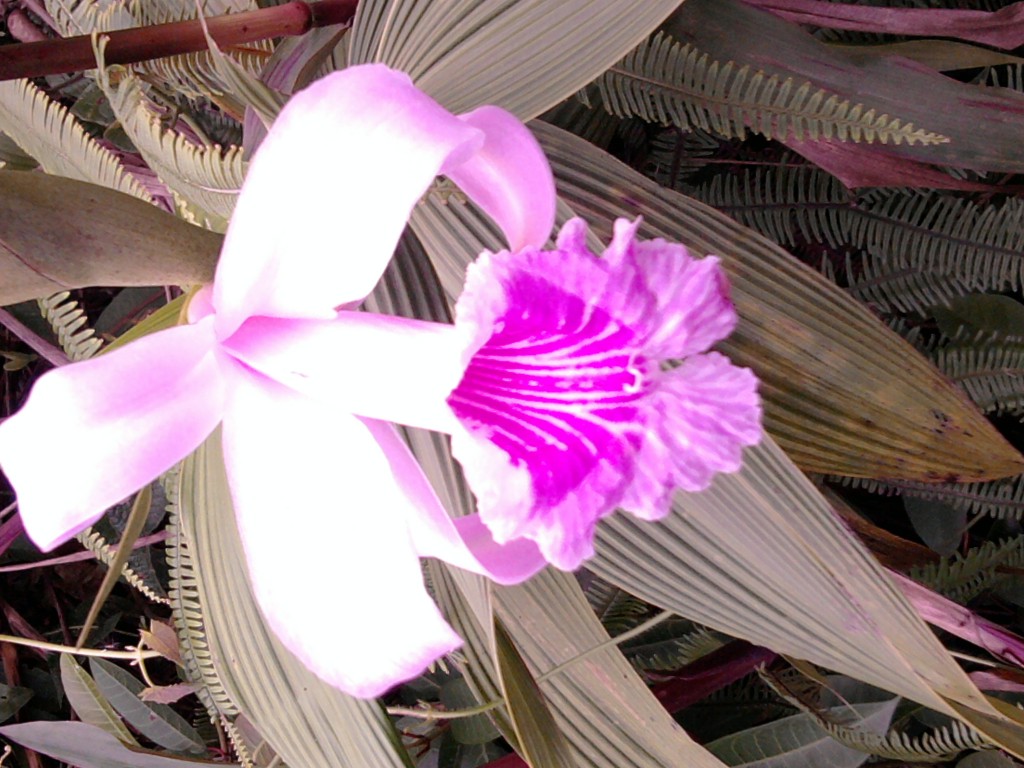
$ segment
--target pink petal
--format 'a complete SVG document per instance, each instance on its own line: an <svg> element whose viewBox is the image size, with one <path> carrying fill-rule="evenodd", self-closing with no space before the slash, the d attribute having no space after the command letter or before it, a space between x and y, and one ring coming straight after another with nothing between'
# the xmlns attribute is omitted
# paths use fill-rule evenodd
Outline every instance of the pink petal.
<svg viewBox="0 0 1024 768"><path fill-rule="evenodd" d="M316 398L340 411L440 431L450 431L454 417L444 400L463 376L466 338L451 325L345 310L330 320L300 320L259 317L248 319L224 344L224 348L248 366L297 391Z"/></svg>
<svg viewBox="0 0 1024 768"><path fill-rule="evenodd" d="M483 147L462 164L446 167L443 172L451 179L502 228L509 247L513 252L528 247L542 247L548 240L554 227L556 200L553 174L544 153L530 131L512 114L494 106L484 106L459 117L466 123L481 130L485 137Z"/></svg>
<svg viewBox="0 0 1024 768"><path fill-rule="evenodd" d="M224 424L224 458L256 596L271 627L294 654L324 680L355 696L372 697L421 673L429 664L461 643L424 589L418 554L407 524L414 511L392 473L392 467L370 429L356 417L338 412L252 373L234 380Z"/></svg>
<svg viewBox="0 0 1024 768"><path fill-rule="evenodd" d="M17 492L20 512L29 536L43 551L53 548L96 520L109 507L153 480L197 447L221 420L224 394L211 320L194 325L177 327L147 336L111 353L46 373L35 385L24 408L0 425L0 465Z"/></svg>
<svg viewBox="0 0 1024 768"><path fill-rule="evenodd" d="M389 460L395 480L406 495L410 512L406 520L417 551L421 557L434 557L471 572L484 575L501 584L518 584L542 569L548 563L534 543L527 539L517 539L504 544L497 544L490 530L481 522L479 515L472 515L452 521L406 444L391 425L380 421L366 420L366 424Z"/></svg>
<svg viewBox="0 0 1024 768"><path fill-rule="evenodd" d="M727 278L717 258L711 256L701 259L693 259L684 246L659 239L637 242L636 233L641 222L639 218L633 222L623 219L616 220L613 240L603 255L616 272L615 281L620 286L618 294L608 298L616 303L611 311L631 325L635 332L644 337L644 349L648 355L662 359L683 358L706 351L716 342L726 337L734 330L738 317L730 298Z"/></svg>
<svg viewBox="0 0 1024 768"><path fill-rule="evenodd" d="M760 400L757 394L758 380L750 370L732 365L726 357L715 352L689 358L659 380L649 396L645 408L646 437L636 464L638 473L620 505L645 519L654 519L667 513L673 489L677 487L687 491L700 491L708 488L715 473L736 471L741 465L743 447L757 444L762 437Z"/></svg>
<svg viewBox="0 0 1024 768"><path fill-rule="evenodd" d="M335 307L362 299L374 287L390 258L411 211L443 166L453 167L467 158L483 144L482 132L463 123L413 86L408 76L381 65L363 65L330 74L294 96L284 108L252 162L227 235L215 282L214 304L218 311L218 336L225 339L248 315L330 318Z"/></svg>

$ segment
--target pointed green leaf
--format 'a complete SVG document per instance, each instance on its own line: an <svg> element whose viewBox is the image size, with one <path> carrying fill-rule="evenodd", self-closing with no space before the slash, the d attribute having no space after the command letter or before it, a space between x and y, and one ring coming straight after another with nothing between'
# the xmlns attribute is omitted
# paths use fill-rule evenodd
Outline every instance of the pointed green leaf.
<svg viewBox="0 0 1024 768"><path fill-rule="evenodd" d="M575 768L578 764L573 758L566 738L553 718L541 691L515 646L499 622L495 629L495 654L507 705L524 757L531 766L543 766L547 768Z"/></svg>
<svg viewBox="0 0 1024 768"><path fill-rule="evenodd" d="M0 684L0 722L4 722L14 716L34 695L34 691L30 688L11 686L4 684Z"/></svg>
<svg viewBox="0 0 1024 768"><path fill-rule="evenodd" d="M205 754L206 748L201 737L193 726L167 705L143 701L138 697L145 689L145 685L123 669L101 658L91 658L90 667L97 686L108 701L126 721L143 735L160 746L171 751L198 754Z"/></svg>
<svg viewBox="0 0 1024 768"><path fill-rule="evenodd" d="M62 654L60 658L61 681L66 695L72 707L82 722L96 727L113 736L118 740L126 744L137 745L137 743L100 691L93 680L70 654Z"/></svg>

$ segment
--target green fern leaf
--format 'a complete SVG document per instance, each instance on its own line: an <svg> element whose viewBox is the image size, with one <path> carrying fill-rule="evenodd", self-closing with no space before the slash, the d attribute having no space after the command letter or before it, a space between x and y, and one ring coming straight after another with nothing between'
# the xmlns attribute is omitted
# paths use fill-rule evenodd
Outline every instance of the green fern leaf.
<svg viewBox="0 0 1024 768"><path fill-rule="evenodd" d="M698 128L730 137L745 137L748 128L769 138L833 138L852 141L935 144L949 141L940 134L918 129L912 125L815 87L810 83L771 75L734 61L720 62L689 44L683 45L661 31L640 45L597 81L602 100L609 111L621 117L638 116L646 120L689 130Z"/></svg>
<svg viewBox="0 0 1024 768"><path fill-rule="evenodd" d="M166 185L182 198L186 206L196 206L199 210L199 216L208 227L217 230L225 229L243 182L245 173L241 147L200 146L162 124L158 106L146 96L141 79L126 73L117 86L112 85L108 70L101 69L100 83L125 131L130 137L147 163Z"/></svg>
<svg viewBox="0 0 1024 768"><path fill-rule="evenodd" d="M168 500L169 516L166 552L170 575L169 593L173 622L178 634L186 679L196 686L198 697L212 719L230 722L239 712L220 680L205 634L205 624L187 537L180 523L179 506L179 467L163 478ZM233 743L237 735L228 727Z"/></svg>
<svg viewBox="0 0 1024 768"><path fill-rule="evenodd" d="M914 569L909 575L913 579L928 586L958 603L965 604L984 591L991 588L1009 577L1009 573L1001 572L999 568L1018 568L1024 565L1024 534L1009 539L987 542L966 552L936 563Z"/></svg>
<svg viewBox="0 0 1024 768"><path fill-rule="evenodd" d="M125 170L119 159L89 136L67 108L52 100L28 80L0 81L0 131L10 137L28 154L37 160L46 172L115 189L152 203L152 198Z"/></svg>

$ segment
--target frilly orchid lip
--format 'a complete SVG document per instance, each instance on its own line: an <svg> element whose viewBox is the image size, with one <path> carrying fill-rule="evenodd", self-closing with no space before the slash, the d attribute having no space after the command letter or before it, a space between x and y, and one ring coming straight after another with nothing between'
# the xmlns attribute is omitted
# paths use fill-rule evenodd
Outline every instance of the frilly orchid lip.
<svg viewBox="0 0 1024 768"><path fill-rule="evenodd" d="M339 397L310 398L296 392L286 371L279 379L249 367L235 350L271 345L281 328L293 332L324 323L359 348L360 323L349 322L357 313L335 309L356 304L373 288L388 262L412 208L440 172L447 174L501 226L512 248L543 245L552 230L555 198L551 170L531 133L511 114L489 106L460 117L450 114L413 86L408 77L377 64L332 73L289 100L252 162L227 235L214 283L192 301L189 325L153 334L98 358L50 372L39 380L23 409L0 425L0 465L18 493L20 512L29 536L42 548L50 549L98 519L103 511L186 457L222 422L225 465L257 597L267 620L289 648L323 679L356 696L373 696L414 675L460 643L424 590L418 557L435 556L505 583L522 581L545 564L531 541L497 545L476 518L452 522L393 426L352 412ZM330 584L347 595L348 611L329 611L311 584ZM87 451L54 452L50 435ZM337 627L338 615L358 615L358 623ZM319 348L314 356L332 358L334 350Z"/></svg>
<svg viewBox="0 0 1024 768"><path fill-rule="evenodd" d="M738 319L729 298L726 278L716 258L692 259L683 246L659 240L637 241L639 222L616 221L614 238L600 259L586 248L586 223L574 218L562 228L555 251L529 250L482 255L471 268L455 314L465 336L480 339L461 380L447 400L460 425L453 432L452 448L476 494L480 516L500 543L526 537L537 543L548 562L570 571L591 555L597 520L621 507L647 520L667 515L673 490L698 491L708 488L715 473L736 471L740 467L743 447L757 444L763 436L756 375L708 349L732 331ZM669 360L679 361L678 367L664 368Z"/></svg>

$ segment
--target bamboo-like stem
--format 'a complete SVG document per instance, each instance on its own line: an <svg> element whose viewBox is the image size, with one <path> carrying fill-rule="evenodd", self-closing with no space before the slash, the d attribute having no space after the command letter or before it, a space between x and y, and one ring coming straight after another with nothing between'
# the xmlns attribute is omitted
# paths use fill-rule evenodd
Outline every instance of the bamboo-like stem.
<svg viewBox="0 0 1024 768"><path fill-rule="evenodd" d="M282 5L253 11L208 18L207 23L212 38L220 47L229 47L273 37L300 35L314 28L351 22L359 0L321 0L317 2L294 1ZM109 38L105 51L106 64L127 64L163 57L207 50L208 46L200 21L192 20L103 33ZM0 47L0 80L83 71L96 67L91 35L4 46Z"/></svg>

